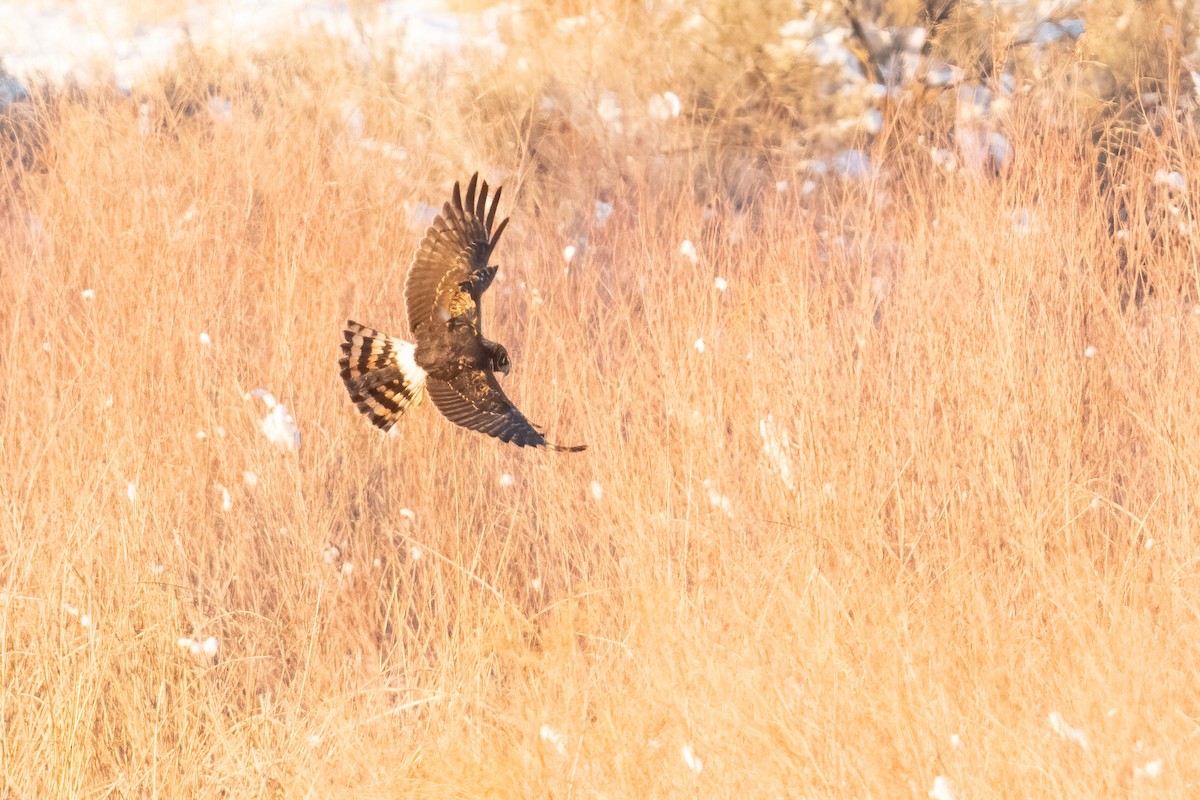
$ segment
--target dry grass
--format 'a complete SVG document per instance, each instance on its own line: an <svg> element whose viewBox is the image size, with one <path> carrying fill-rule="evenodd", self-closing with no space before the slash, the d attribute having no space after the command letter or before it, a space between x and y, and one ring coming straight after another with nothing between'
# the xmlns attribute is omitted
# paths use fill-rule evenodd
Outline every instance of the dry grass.
<svg viewBox="0 0 1200 800"><path fill-rule="evenodd" d="M869 182L772 193L741 217L720 201L706 223L694 184L706 164L649 159L550 117L537 161L496 144L531 135L521 108L450 83L434 95L305 66L279 59L252 80L206 61L215 90L233 99L230 120L180 113L187 74L147 102L148 133L135 101L92 96L46 109L40 162L5 194L0 245L0 703L4 797L924 797L938 774L950 776L964 797L1189 797L1200 783L1200 548L1195 537L1200 476L1200 392L1195 240L1131 230L1133 252L1157 290L1141 308L1125 308L1085 138L1062 134L1033 100L1011 117L1017 164L1000 179L938 174L914 157L898 157ZM454 428L425 407L386 438L351 408L334 366L346 317L403 333L402 277L421 231L408 223L411 203L440 203L453 180L500 162L512 224L496 256L502 270L486 307L490 335L508 345L516 364L505 388L558 441L591 445L580 457L521 451ZM288 404L304 436L297 456L276 450L257 427L264 409L242 395L261 385ZM1148 145L1129 171L1134 208L1150 202L1156 168L1200 176L1200 164L1179 141L1174 163ZM345 131L340 97L362 106L369 134L410 148L403 162L359 146ZM766 417L786 436L787 481L763 446ZM217 660L189 655L177 639L216 636ZM1056 712L1087 736L1086 747L1058 736L1047 721ZM565 273L561 249L579 234L589 242ZM616 208L604 227L591 214L598 195ZM685 237L698 244L698 265L678 254ZM704 762L697 775L680 754L686 745ZM1162 775L1148 779L1137 770L1161 758Z"/></svg>

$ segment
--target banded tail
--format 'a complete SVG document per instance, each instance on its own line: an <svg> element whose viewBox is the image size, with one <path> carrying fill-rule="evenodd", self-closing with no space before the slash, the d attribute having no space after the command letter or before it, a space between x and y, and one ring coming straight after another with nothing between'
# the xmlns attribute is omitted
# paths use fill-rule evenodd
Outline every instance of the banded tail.
<svg viewBox="0 0 1200 800"><path fill-rule="evenodd" d="M342 355L339 360L340 373L352 400L360 412L367 416L373 424L385 431L389 430L406 410L419 404L425 397L426 372L415 363L415 345L348 320L343 333Z"/></svg>

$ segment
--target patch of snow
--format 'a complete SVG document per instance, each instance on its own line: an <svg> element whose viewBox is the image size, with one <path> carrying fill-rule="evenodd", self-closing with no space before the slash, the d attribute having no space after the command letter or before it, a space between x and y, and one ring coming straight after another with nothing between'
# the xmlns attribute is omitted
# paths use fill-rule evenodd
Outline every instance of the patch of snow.
<svg viewBox="0 0 1200 800"><path fill-rule="evenodd" d="M514 9L505 3L480 13L455 13L444 0L384 0L367 8L331 0L226 0L220 3L186 2L179 11L152 20L133 16L127 8L100 0L77 0L55 4L31 3L26 0L0 0L0 48L8 72L18 80L0 87L0 107L8 95L20 100L20 80L40 75L58 84L74 81L84 85L110 83L125 93L132 92L139 82L171 62L178 50L188 41L236 52L267 46L280 36L316 30L363 48L374 42L394 42L398 68L414 71L423 64L458 55L468 47L499 60L506 51L499 32ZM482 32L468 36L468 29Z"/></svg>

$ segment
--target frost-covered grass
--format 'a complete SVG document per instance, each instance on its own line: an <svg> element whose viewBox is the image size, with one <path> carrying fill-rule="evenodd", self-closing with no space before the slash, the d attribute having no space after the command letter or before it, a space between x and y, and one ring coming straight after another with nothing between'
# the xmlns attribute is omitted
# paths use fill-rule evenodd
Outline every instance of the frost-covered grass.
<svg viewBox="0 0 1200 800"><path fill-rule="evenodd" d="M999 177L947 166L889 117L875 146L845 172L782 156L771 164L707 161L728 132L690 123L695 97L664 84L639 105L568 84L545 104L522 104L539 79L505 74L368 72L325 41L256 62L201 52L161 83L126 97L98 90L41 106L35 162L0 191L0 700L6 792L15 797L1062 797L1191 797L1200 779L1194 708L1200 703L1200 546L1195 538L1200 482L1200 317L1196 307L1195 140L1178 126L1142 143L1122 172L1130 219L1112 240L1087 131L1072 129L1065 104L1014 96L1004 128L1015 155ZM505 233L484 323L514 356L506 391L557 440L590 444L577 456L522 451L456 428L426 407L383 436L351 407L335 366L346 317L402 334L404 270L430 212L474 169L504 188ZM1116 268L1120 242L1155 290L1138 306Z"/></svg>

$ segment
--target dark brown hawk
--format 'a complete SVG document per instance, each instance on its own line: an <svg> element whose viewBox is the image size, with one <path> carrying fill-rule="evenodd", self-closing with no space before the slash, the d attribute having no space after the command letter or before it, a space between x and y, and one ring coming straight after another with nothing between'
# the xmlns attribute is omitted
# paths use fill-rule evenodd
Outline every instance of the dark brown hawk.
<svg viewBox="0 0 1200 800"><path fill-rule="evenodd" d="M583 451L587 445L564 447L549 443L541 431L527 420L503 392L495 373L508 374L511 364L505 347L482 336L480 302L498 269L488 261L509 219L494 225L501 189L497 188L489 206L486 180L477 188L478 173L469 180L464 201L458 182L454 184L452 202L447 202L426 231L410 266L406 284L406 306L412 342L390 337L352 321L347 321L339 364L342 378L357 408L382 430L389 430L406 410L419 404L427 395L450 422L515 444L561 451Z"/></svg>

